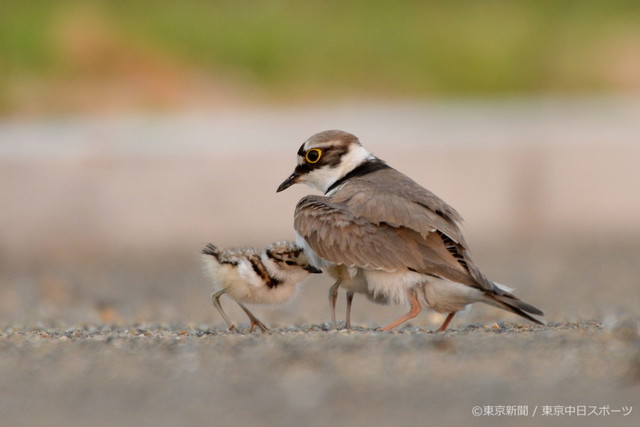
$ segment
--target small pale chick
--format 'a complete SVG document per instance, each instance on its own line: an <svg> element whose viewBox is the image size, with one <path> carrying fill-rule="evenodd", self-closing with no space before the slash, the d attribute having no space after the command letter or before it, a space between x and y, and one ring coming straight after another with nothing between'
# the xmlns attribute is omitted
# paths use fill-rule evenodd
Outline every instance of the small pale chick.
<svg viewBox="0 0 640 427"><path fill-rule="evenodd" d="M310 264L302 249L292 242L282 242L274 243L261 251L253 248L231 249L221 249L208 243L202 251L204 261L210 276L214 283L214 291L211 296L212 302L227 324L230 330L236 329L235 325L224 312L220 303L220 297L226 294L236 301L248 316L251 322L250 333L257 327L264 331L269 330L262 322L251 313L243 303L258 304L277 304L289 301L296 293L297 285L313 273L323 272Z"/></svg>

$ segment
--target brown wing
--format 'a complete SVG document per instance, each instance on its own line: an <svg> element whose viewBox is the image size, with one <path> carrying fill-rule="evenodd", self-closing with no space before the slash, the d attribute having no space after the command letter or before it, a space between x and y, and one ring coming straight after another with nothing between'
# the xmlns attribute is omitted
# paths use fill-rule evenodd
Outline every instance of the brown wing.
<svg viewBox="0 0 640 427"><path fill-rule="evenodd" d="M467 248L458 224L462 222L462 218L456 210L434 194L418 184L405 175L392 168L387 168L348 181L343 188L331 197L332 201L345 204L353 216L366 218L374 224L387 224L398 227L406 227L419 233L424 237L437 230L443 233L455 242ZM372 188L375 188L375 197L371 197Z"/></svg>
<svg viewBox="0 0 640 427"><path fill-rule="evenodd" d="M385 223L373 223L361 216L356 217L344 203L337 203L326 197L318 196L307 196L300 201L296 208L294 226L296 230L319 256L329 261L350 266L388 271L409 270L445 278L461 283L477 286L465 267L450 253L438 232L431 232L424 236L420 233L407 227L397 226Z"/></svg>
<svg viewBox="0 0 640 427"><path fill-rule="evenodd" d="M350 180L330 198L332 202L344 203L349 211L356 217L364 217L370 222L378 226L386 224L399 229L406 228L414 231L439 249L443 246L473 279L473 286L488 291L502 293L493 283L484 276L472 260L465 240L459 227L463 219L457 211L437 196L405 175L392 168L387 168ZM371 190L375 188L375 197L372 197ZM440 237L430 236L435 233Z"/></svg>

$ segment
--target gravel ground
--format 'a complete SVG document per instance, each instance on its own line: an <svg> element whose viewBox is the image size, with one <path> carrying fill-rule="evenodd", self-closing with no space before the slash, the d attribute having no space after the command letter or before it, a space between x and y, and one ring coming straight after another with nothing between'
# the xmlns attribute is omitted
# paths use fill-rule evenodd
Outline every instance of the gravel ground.
<svg viewBox="0 0 640 427"><path fill-rule="evenodd" d="M227 426L254 425L404 425L445 424L598 425L638 425L640 418L640 322L631 316L604 324L595 321L551 323L545 327L516 325L510 323L476 324L438 334L410 324L396 332L383 333L366 327L350 331L328 331L327 323L275 329L267 333L230 332L205 326L142 324L129 326L89 325L63 328L7 326L0 331L0 411L4 425L19 426L50 425L206 425ZM514 405L527 409L529 415L473 416L473 407L498 408ZM542 416L547 407L577 407L596 407L599 414ZM609 405L609 416L601 408Z"/></svg>

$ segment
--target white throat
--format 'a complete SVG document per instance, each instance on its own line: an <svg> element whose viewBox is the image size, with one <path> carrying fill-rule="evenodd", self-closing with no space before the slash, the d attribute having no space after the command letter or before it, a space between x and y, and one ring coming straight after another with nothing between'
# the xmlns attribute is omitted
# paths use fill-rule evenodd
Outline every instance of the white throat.
<svg viewBox="0 0 640 427"><path fill-rule="evenodd" d="M346 175L366 160L375 158L374 156L363 147L354 143L345 155L343 155L341 161L335 168L328 165L318 169L316 169L302 177L300 181L311 187L319 190L324 193L337 181Z"/></svg>

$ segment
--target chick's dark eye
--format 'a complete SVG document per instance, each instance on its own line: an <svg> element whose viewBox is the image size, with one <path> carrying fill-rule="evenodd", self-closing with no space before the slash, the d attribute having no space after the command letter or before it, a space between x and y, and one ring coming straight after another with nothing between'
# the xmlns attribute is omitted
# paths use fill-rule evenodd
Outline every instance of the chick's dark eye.
<svg viewBox="0 0 640 427"><path fill-rule="evenodd" d="M313 148L315 149L311 149L306 152L305 157L306 161L313 164L318 162L322 154L322 150L321 150L317 148Z"/></svg>
<svg viewBox="0 0 640 427"><path fill-rule="evenodd" d="M288 260L284 262L287 263L285 264L292 266L297 264L294 261Z"/></svg>

